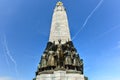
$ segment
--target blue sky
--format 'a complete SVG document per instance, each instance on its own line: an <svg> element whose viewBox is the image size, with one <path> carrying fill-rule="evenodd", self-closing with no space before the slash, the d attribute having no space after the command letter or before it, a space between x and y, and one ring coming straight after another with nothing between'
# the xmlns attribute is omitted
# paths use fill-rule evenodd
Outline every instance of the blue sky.
<svg viewBox="0 0 120 80"><path fill-rule="evenodd" d="M51 22L53 11L55 5L58 0L0 0L0 80L32 80L33 77L35 77L35 71L37 70L37 66L40 60L40 56L41 56L45 48L48 41ZM79 32L79 33L73 40L74 45L77 49L77 50L80 55L80 56L84 61L84 73L89 79L90 80L120 80L120 0L66 0L62 0L63 3L66 8L68 17L71 35L72 39L76 33ZM97 9L95 9L96 7L100 2L101 1L100 7L99 5ZM85 24L84 29L83 27L81 31L80 30L83 25L84 24ZM87 21L86 25L85 21Z"/></svg>

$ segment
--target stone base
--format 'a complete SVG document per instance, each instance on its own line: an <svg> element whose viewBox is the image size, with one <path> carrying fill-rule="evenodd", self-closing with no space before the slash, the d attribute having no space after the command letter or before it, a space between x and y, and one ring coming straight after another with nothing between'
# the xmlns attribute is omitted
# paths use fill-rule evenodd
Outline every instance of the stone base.
<svg viewBox="0 0 120 80"><path fill-rule="evenodd" d="M77 73L68 73L65 71L54 71L53 74L41 74L36 76L36 80L85 80L85 76L81 74Z"/></svg>

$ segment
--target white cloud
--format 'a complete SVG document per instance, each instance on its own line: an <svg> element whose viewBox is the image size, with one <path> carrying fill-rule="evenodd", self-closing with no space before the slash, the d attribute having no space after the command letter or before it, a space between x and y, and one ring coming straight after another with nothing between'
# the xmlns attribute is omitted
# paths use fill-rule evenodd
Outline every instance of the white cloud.
<svg viewBox="0 0 120 80"><path fill-rule="evenodd" d="M101 5L102 4L104 0L100 0L100 1L97 5L87 17L84 23L80 29L81 30L77 30L79 31L73 36L72 40L74 40L76 37L81 31L82 30L83 30L86 25L88 21L97 10Z"/></svg>
<svg viewBox="0 0 120 80"><path fill-rule="evenodd" d="M13 78L9 77L0 77L0 80L15 80Z"/></svg>
<svg viewBox="0 0 120 80"><path fill-rule="evenodd" d="M3 41L2 42L5 53L3 54L6 55L6 61L8 65L9 63L8 58L11 60L15 67L15 70L18 77L18 74L17 65L16 61L11 54L7 44L7 41L5 33L3 33Z"/></svg>

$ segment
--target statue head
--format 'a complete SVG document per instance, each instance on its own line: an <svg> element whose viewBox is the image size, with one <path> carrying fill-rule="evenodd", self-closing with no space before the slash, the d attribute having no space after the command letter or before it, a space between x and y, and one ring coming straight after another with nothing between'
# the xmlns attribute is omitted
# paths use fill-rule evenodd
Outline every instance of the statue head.
<svg viewBox="0 0 120 80"><path fill-rule="evenodd" d="M49 53L51 56L54 52L55 51L49 51Z"/></svg>
<svg viewBox="0 0 120 80"><path fill-rule="evenodd" d="M48 53L48 50L45 50L44 53Z"/></svg>
<svg viewBox="0 0 120 80"><path fill-rule="evenodd" d="M43 53L42 58L45 58L46 56L46 54L44 54Z"/></svg>

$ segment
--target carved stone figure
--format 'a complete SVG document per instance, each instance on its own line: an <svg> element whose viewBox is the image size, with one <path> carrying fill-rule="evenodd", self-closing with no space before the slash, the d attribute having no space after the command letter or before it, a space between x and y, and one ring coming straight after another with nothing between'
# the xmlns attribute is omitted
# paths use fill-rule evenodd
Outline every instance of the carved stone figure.
<svg viewBox="0 0 120 80"><path fill-rule="evenodd" d="M75 55L73 61L73 65L75 70L77 70L78 69L80 65L79 56L77 55Z"/></svg>
<svg viewBox="0 0 120 80"><path fill-rule="evenodd" d="M71 53L72 52L68 51L65 59L65 65L72 65Z"/></svg>
<svg viewBox="0 0 120 80"><path fill-rule="evenodd" d="M76 52L74 50L73 52L72 50L71 57L73 60L76 55Z"/></svg>
<svg viewBox="0 0 120 80"><path fill-rule="evenodd" d="M43 54L42 58L41 59L41 66L40 64L41 68L45 68L47 66L46 55L47 54Z"/></svg>
<svg viewBox="0 0 120 80"><path fill-rule="evenodd" d="M57 69L62 69L66 68L67 69L71 69L75 70L80 71L83 73L83 63L81 59L79 57L79 53L78 55L74 47L70 45L70 44L66 42L65 44L61 44L61 40L58 40L59 44L55 44L55 42L54 42L51 44L55 46L52 47L52 49L45 50L41 58L41 61L39 66L38 67L38 71L41 71L39 72L46 70L51 70L56 68Z"/></svg>
<svg viewBox="0 0 120 80"><path fill-rule="evenodd" d="M42 67L40 66L42 65L38 64L38 69Z"/></svg>
<svg viewBox="0 0 120 80"><path fill-rule="evenodd" d="M76 54L73 60L73 66L79 66L80 64L79 65L79 60Z"/></svg>
<svg viewBox="0 0 120 80"><path fill-rule="evenodd" d="M63 67L63 54L62 49L61 40L58 40L59 42L56 53L57 55L57 61L58 63L57 62L58 68Z"/></svg>
<svg viewBox="0 0 120 80"><path fill-rule="evenodd" d="M68 43L66 44L67 50L70 50L70 45Z"/></svg>
<svg viewBox="0 0 120 80"><path fill-rule="evenodd" d="M37 68L37 72L41 71L41 64L39 63Z"/></svg>
<svg viewBox="0 0 120 80"><path fill-rule="evenodd" d="M54 55L54 51L49 51L49 55L47 65L50 66L55 66L55 60Z"/></svg>
<svg viewBox="0 0 120 80"><path fill-rule="evenodd" d="M83 75L83 60L81 58L80 63L80 70Z"/></svg>

